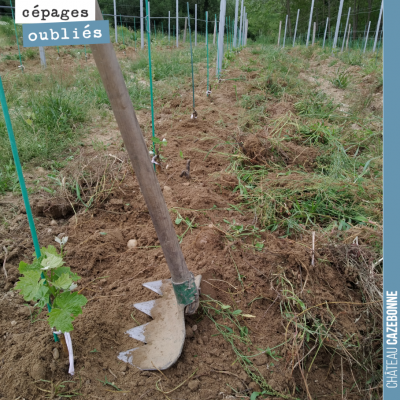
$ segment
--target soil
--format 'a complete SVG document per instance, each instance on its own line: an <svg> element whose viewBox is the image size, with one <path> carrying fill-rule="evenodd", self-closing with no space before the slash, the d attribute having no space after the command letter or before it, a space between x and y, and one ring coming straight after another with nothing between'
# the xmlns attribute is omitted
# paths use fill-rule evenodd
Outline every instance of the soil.
<svg viewBox="0 0 400 400"><path fill-rule="evenodd" d="M188 400L233 398L236 389L244 399L260 388L240 366L232 349L199 307L198 314L186 318L186 338L181 357L174 366L162 372L142 371L117 359L119 353L143 344L124 334L129 329L152 320L132 307L134 303L156 299L158 295L143 287L142 283L171 277L137 181L124 150L118 145L118 136L111 136L107 152L122 161L120 180L106 199L86 211L81 208L75 215L57 200L41 195L33 199L36 224L41 245L54 244L54 236L62 234L68 236L66 263L82 277L78 290L89 299L83 314L77 317L71 335L74 348L76 376L68 376L68 362L59 343L54 342L43 312L39 314L12 289L19 276L17 267L20 260L31 261L33 249L25 213L19 198L13 196L0 206L6 211L12 209L15 216L10 225L0 231L0 246L8 246L8 257L1 256L9 277L0 276L0 399L26 399L59 398L60 392L79 393L84 399L155 399ZM280 237L282 233L261 232L262 251L255 251L251 238L228 241L226 220L245 225L254 225L254 215L233 209L240 203L240 195L233 191L238 179L225 172L229 164L227 141L239 143L241 138L236 135L241 110L236 101L235 91L246 91L247 84L227 81L215 85L209 98L205 94L205 75L203 70L196 83L196 108L199 118L191 120L191 92L187 91L165 103L156 119L156 132L169 143L161 152L165 160L158 178L173 221L180 215L197 225L184 234L181 247L189 268L195 275L202 274L202 300L209 296L253 316L242 321L248 328L255 349L271 349L297 334L291 326L288 332L280 310L281 294L276 288L276 276L283 275L292 281L307 307L327 302L361 303L363 299L356 286L357 277L333 256L323 237L316 236L315 262L312 266L311 232L294 241ZM290 346L280 346L276 360L263 353L253 361L272 389L291 397L307 398L306 389L314 399L329 395L331 399L342 399L341 388L352 388L356 379L348 365L337 355L332 356L322 347L307 373L308 389L298 368L292 370L294 355ZM361 337L366 332L367 316L351 304L331 304L330 309L344 332L355 332ZM243 146L263 164L271 159L271 144L266 138L248 137ZM293 146L277 154L288 165L298 163L310 169L316 156ZM148 126L151 113L144 111L139 116L140 125ZM191 159L191 178L179 177ZM177 234L182 236L188 227L183 223L175 226ZM127 242L132 239L139 241L136 248L128 249ZM83 152L88 159L97 153L88 147ZM354 390L347 399L360 399L362 395ZM227 71L232 74L245 75L242 71ZM279 106L271 102L271 109L279 110ZM105 378L115 386L105 385Z"/></svg>

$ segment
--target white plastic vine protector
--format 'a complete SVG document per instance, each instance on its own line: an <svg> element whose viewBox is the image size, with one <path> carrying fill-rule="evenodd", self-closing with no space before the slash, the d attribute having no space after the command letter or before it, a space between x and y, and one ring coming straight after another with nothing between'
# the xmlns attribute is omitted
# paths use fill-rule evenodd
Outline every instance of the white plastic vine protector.
<svg viewBox="0 0 400 400"><path fill-rule="evenodd" d="M69 356L69 374L73 376L74 374L74 363L73 350L71 337L69 332L65 332L64 335L66 342L68 350ZM52 329L53 333L59 335L63 334L62 333L62 331L54 331L54 329Z"/></svg>
<svg viewBox="0 0 400 400"><path fill-rule="evenodd" d="M69 354L69 374L73 376L74 374L74 363L73 350L71 337L69 332L65 332L64 335L66 342Z"/></svg>

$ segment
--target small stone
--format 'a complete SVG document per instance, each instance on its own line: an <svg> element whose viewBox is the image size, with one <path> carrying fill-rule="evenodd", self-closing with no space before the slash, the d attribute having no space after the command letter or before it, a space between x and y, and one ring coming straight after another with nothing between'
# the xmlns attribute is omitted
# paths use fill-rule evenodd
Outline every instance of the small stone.
<svg viewBox="0 0 400 400"><path fill-rule="evenodd" d="M47 229L47 234L48 234L52 233L52 229L50 228Z"/></svg>
<svg viewBox="0 0 400 400"><path fill-rule="evenodd" d="M124 373L125 372L126 372L128 368L126 364L122 364L120 367L120 371Z"/></svg>
<svg viewBox="0 0 400 400"><path fill-rule="evenodd" d="M133 249L137 247L138 243L139 242L135 239L132 239L128 241L127 246L129 249Z"/></svg>
<svg viewBox="0 0 400 400"><path fill-rule="evenodd" d="M183 182L183 186L189 186L190 183L189 182L185 182L184 184Z"/></svg>
<svg viewBox="0 0 400 400"><path fill-rule="evenodd" d="M186 337L189 338L193 338L194 334L192 328L188 326L186 328Z"/></svg>
<svg viewBox="0 0 400 400"><path fill-rule="evenodd" d="M164 186L163 190L166 191L172 191L171 187L167 186Z"/></svg>
<svg viewBox="0 0 400 400"><path fill-rule="evenodd" d="M197 325L193 325L192 328L193 332L194 332L198 329Z"/></svg>
<svg viewBox="0 0 400 400"><path fill-rule="evenodd" d="M59 357L59 352L57 348L54 348L52 352L54 360L57 360Z"/></svg>
<svg viewBox="0 0 400 400"><path fill-rule="evenodd" d="M243 381L247 383L250 383L251 379L247 374L245 371L243 371L239 374L239 378Z"/></svg>
<svg viewBox="0 0 400 400"><path fill-rule="evenodd" d="M30 309L30 308L26 306L22 306L24 307L20 307L17 311L18 316L28 318L26 317L30 317L31 314Z"/></svg>
<svg viewBox="0 0 400 400"><path fill-rule="evenodd" d="M50 368L53 373L56 371L57 367L57 366L54 360L50 363Z"/></svg>
<svg viewBox="0 0 400 400"><path fill-rule="evenodd" d="M11 320L11 325L14 326L17 324L17 321L13 320L12 322Z"/></svg>
<svg viewBox="0 0 400 400"><path fill-rule="evenodd" d="M45 379L46 377L46 371L45 367L41 364L35 364L32 369L31 371L31 375L33 379L38 380Z"/></svg>
<svg viewBox="0 0 400 400"><path fill-rule="evenodd" d="M200 382L197 380L193 380L188 383L188 385L189 389L193 391L197 391L198 390L200 386Z"/></svg>
<svg viewBox="0 0 400 400"><path fill-rule="evenodd" d="M58 225L57 221L53 219L52 221L51 219L50 225L53 226L57 226Z"/></svg>
<svg viewBox="0 0 400 400"><path fill-rule="evenodd" d="M261 392L261 389L259 385L255 382L251 382L249 385L249 389L250 389L254 392Z"/></svg>
<svg viewBox="0 0 400 400"><path fill-rule="evenodd" d="M253 359L254 364L258 366L262 366L262 365L266 364L267 360L265 356L263 355L265 354L262 354L258 356Z"/></svg>

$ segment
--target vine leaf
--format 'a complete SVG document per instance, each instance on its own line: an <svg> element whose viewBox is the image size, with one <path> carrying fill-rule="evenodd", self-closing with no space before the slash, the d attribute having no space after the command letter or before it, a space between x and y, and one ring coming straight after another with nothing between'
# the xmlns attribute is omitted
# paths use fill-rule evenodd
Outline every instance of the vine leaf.
<svg viewBox="0 0 400 400"><path fill-rule="evenodd" d="M73 326L72 323L77 315L82 314L82 307L87 303L87 299L82 295L75 292L74 293L68 292L64 292L56 298L53 304L53 308L49 314L49 322L50 326L55 328L63 332L69 332L73 330Z"/></svg>
<svg viewBox="0 0 400 400"><path fill-rule="evenodd" d="M41 270L28 270L24 272L24 276L19 280L15 288L15 289L20 291L20 293L24 298L25 301L35 300L42 297L43 293L41 289L43 285L43 280L40 279L41 274Z"/></svg>
<svg viewBox="0 0 400 400"><path fill-rule="evenodd" d="M73 281L69 275L68 273L63 273L58 279L53 282L53 284L56 288L65 290L69 289Z"/></svg>
<svg viewBox="0 0 400 400"><path fill-rule="evenodd" d="M64 263L62 257L63 256L46 253L46 258L42 260L41 264L43 268L41 269L43 270L47 270L61 267Z"/></svg>

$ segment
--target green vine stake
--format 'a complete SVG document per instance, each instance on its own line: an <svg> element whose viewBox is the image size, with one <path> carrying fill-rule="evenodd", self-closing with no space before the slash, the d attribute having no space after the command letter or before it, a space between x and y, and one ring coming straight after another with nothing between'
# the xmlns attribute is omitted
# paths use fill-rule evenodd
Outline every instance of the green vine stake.
<svg viewBox="0 0 400 400"><path fill-rule="evenodd" d="M152 126L152 134L153 140L155 137L155 133L154 112L154 108L153 89L152 74L151 53L151 29L149 13L149 3L150 2L146 1L146 25L148 40L148 47L149 69L150 88L151 100L151 104ZM155 155L156 153L154 139L153 141L153 151ZM156 170L155 165L156 164L153 164L154 170Z"/></svg>
<svg viewBox="0 0 400 400"><path fill-rule="evenodd" d="M36 230L30 205L27 191L18 152L14 134L7 104L3 84L0 76L0 103L1 103L5 120L11 146L13 156L21 189L23 199L34 246L36 256L40 259L41 253ZM43 272L38 274L38 280L40 280L35 287L38 290L42 290L40 286L46 281ZM47 307L50 314L52 308L49 302L49 296L46 294L46 299L43 304L43 308L47 301ZM58 342L59 340L56 334L53 334L55 342Z"/></svg>
<svg viewBox="0 0 400 400"><path fill-rule="evenodd" d="M209 82L209 56L208 39L208 13L206 10L206 41L207 59L207 95L208 97L210 93Z"/></svg>
<svg viewBox="0 0 400 400"><path fill-rule="evenodd" d="M22 60L20 50L19 42L16 25L15 22L13 10L12 0L10 0L11 11L12 13L12 17L14 25L15 32L18 49L19 54L20 66L21 69L23 73L24 72L24 68L22 64Z"/></svg>
<svg viewBox="0 0 400 400"><path fill-rule="evenodd" d="M197 118L197 113L195 109L195 97L194 80L194 76L193 57L192 43L191 32L190 16L189 7L189 3L187 2L188 19L189 33L190 43L191 59L192 79L192 83L193 103L193 112L192 117L193 119Z"/></svg>

